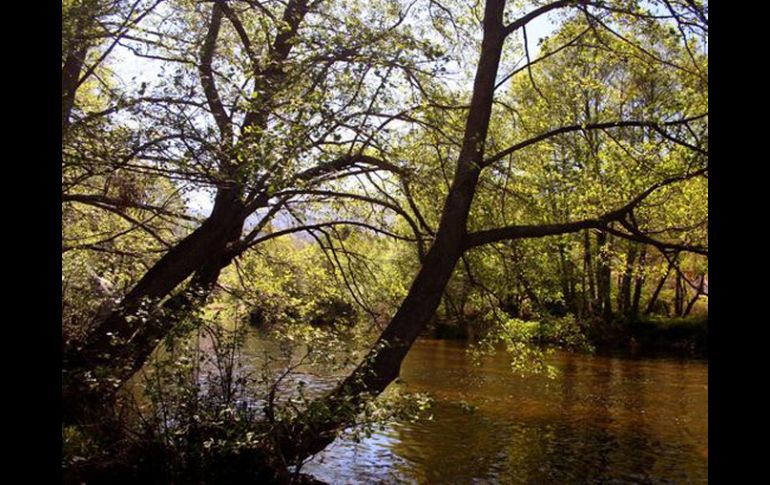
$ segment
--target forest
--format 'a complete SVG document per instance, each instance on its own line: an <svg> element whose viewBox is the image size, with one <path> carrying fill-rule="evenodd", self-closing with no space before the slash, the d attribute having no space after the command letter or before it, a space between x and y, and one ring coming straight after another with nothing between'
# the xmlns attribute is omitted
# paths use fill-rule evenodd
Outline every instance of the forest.
<svg viewBox="0 0 770 485"><path fill-rule="evenodd" d="M62 308L62 472L65 483L326 483L304 466L345 439L365 442L393 424L439 419L448 402L404 378L405 359L419 345L462 345L457 355L485 368L502 358L512 379L556 379L563 358L600 359L604 355L673 355L703 363L708 353L708 3L693 0L62 0L61 216ZM420 478L332 478L330 483L443 483L432 464ZM467 417L488 411L468 391L456 401ZM580 483L578 479L555 474L554 483ZM493 483L520 483L498 476Z"/></svg>

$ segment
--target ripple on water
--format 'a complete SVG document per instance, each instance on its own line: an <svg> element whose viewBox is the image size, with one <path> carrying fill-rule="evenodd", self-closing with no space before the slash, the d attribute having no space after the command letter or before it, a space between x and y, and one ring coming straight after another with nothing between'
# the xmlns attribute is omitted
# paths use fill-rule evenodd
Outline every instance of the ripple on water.
<svg viewBox="0 0 770 485"><path fill-rule="evenodd" d="M332 484L386 483L453 484L586 483L702 483L707 481L708 458L708 434L707 363L660 359L638 360L556 353L551 362L562 372L552 381L539 377L520 377L512 374L504 355L497 355L479 367L473 365L460 342L417 341L402 367L402 377L410 391L428 392L436 398L431 420L394 424L357 444L349 437L341 437L306 465L303 471ZM474 405L477 410L470 412L464 402Z"/></svg>

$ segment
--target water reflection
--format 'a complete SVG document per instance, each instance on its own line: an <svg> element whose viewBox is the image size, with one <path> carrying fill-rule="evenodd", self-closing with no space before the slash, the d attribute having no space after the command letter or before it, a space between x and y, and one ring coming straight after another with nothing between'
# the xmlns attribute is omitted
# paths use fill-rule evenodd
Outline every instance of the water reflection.
<svg viewBox="0 0 770 485"><path fill-rule="evenodd" d="M306 466L306 471L329 483L468 483L701 483L707 480L707 363L659 359L637 360L559 353L552 357L561 374L553 381L538 376L520 377L511 373L504 355L489 358L480 368L473 365L462 343L426 340L417 342L402 367L402 377L411 390L431 393L436 399L431 419L408 424L398 423L358 444L341 438ZM471 414L460 404L465 401L478 408Z"/></svg>

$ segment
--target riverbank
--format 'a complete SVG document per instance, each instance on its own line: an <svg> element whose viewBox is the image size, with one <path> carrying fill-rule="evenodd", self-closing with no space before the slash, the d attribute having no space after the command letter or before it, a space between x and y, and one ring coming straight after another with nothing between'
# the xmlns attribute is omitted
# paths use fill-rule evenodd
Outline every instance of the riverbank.
<svg viewBox="0 0 770 485"><path fill-rule="evenodd" d="M613 354L618 352L649 356L657 355L702 358L708 358L708 317L675 318L651 317L627 322L623 322L622 326L614 326L599 334L590 336L590 340L600 353Z"/></svg>
<svg viewBox="0 0 770 485"><path fill-rule="evenodd" d="M645 317L633 320L617 320L609 324L601 321L582 322L588 340L598 353L606 355L669 356L704 359L708 357L708 317L706 315L686 318L654 317ZM458 325L457 322L445 323L437 322L425 336L431 338L442 340L473 341L476 336L472 330L473 322L467 322L463 325Z"/></svg>

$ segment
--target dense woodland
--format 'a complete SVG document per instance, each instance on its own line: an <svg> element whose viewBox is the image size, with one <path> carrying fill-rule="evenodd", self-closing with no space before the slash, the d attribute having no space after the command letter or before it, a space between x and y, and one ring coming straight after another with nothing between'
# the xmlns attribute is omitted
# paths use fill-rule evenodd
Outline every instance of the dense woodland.
<svg viewBox="0 0 770 485"><path fill-rule="evenodd" d="M480 350L505 347L519 371L542 364L545 346L589 349L655 344L704 349L708 304L708 5L696 0L513 1L399 0L62 0L62 371L64 474L72 482L125 478L204 483L300 483L313 480L301 473L301 464L347 428L366 429L386 419L418 415L424 399L387 391L412 343L420 336L472 339ZM237 349L250 344L255 329L275 344L260 368L244 371ZM334 377L322 391L311 393L292 383L291 373L309 366ZM535 24L549 31L539 43L533 32Z"/></svg>

